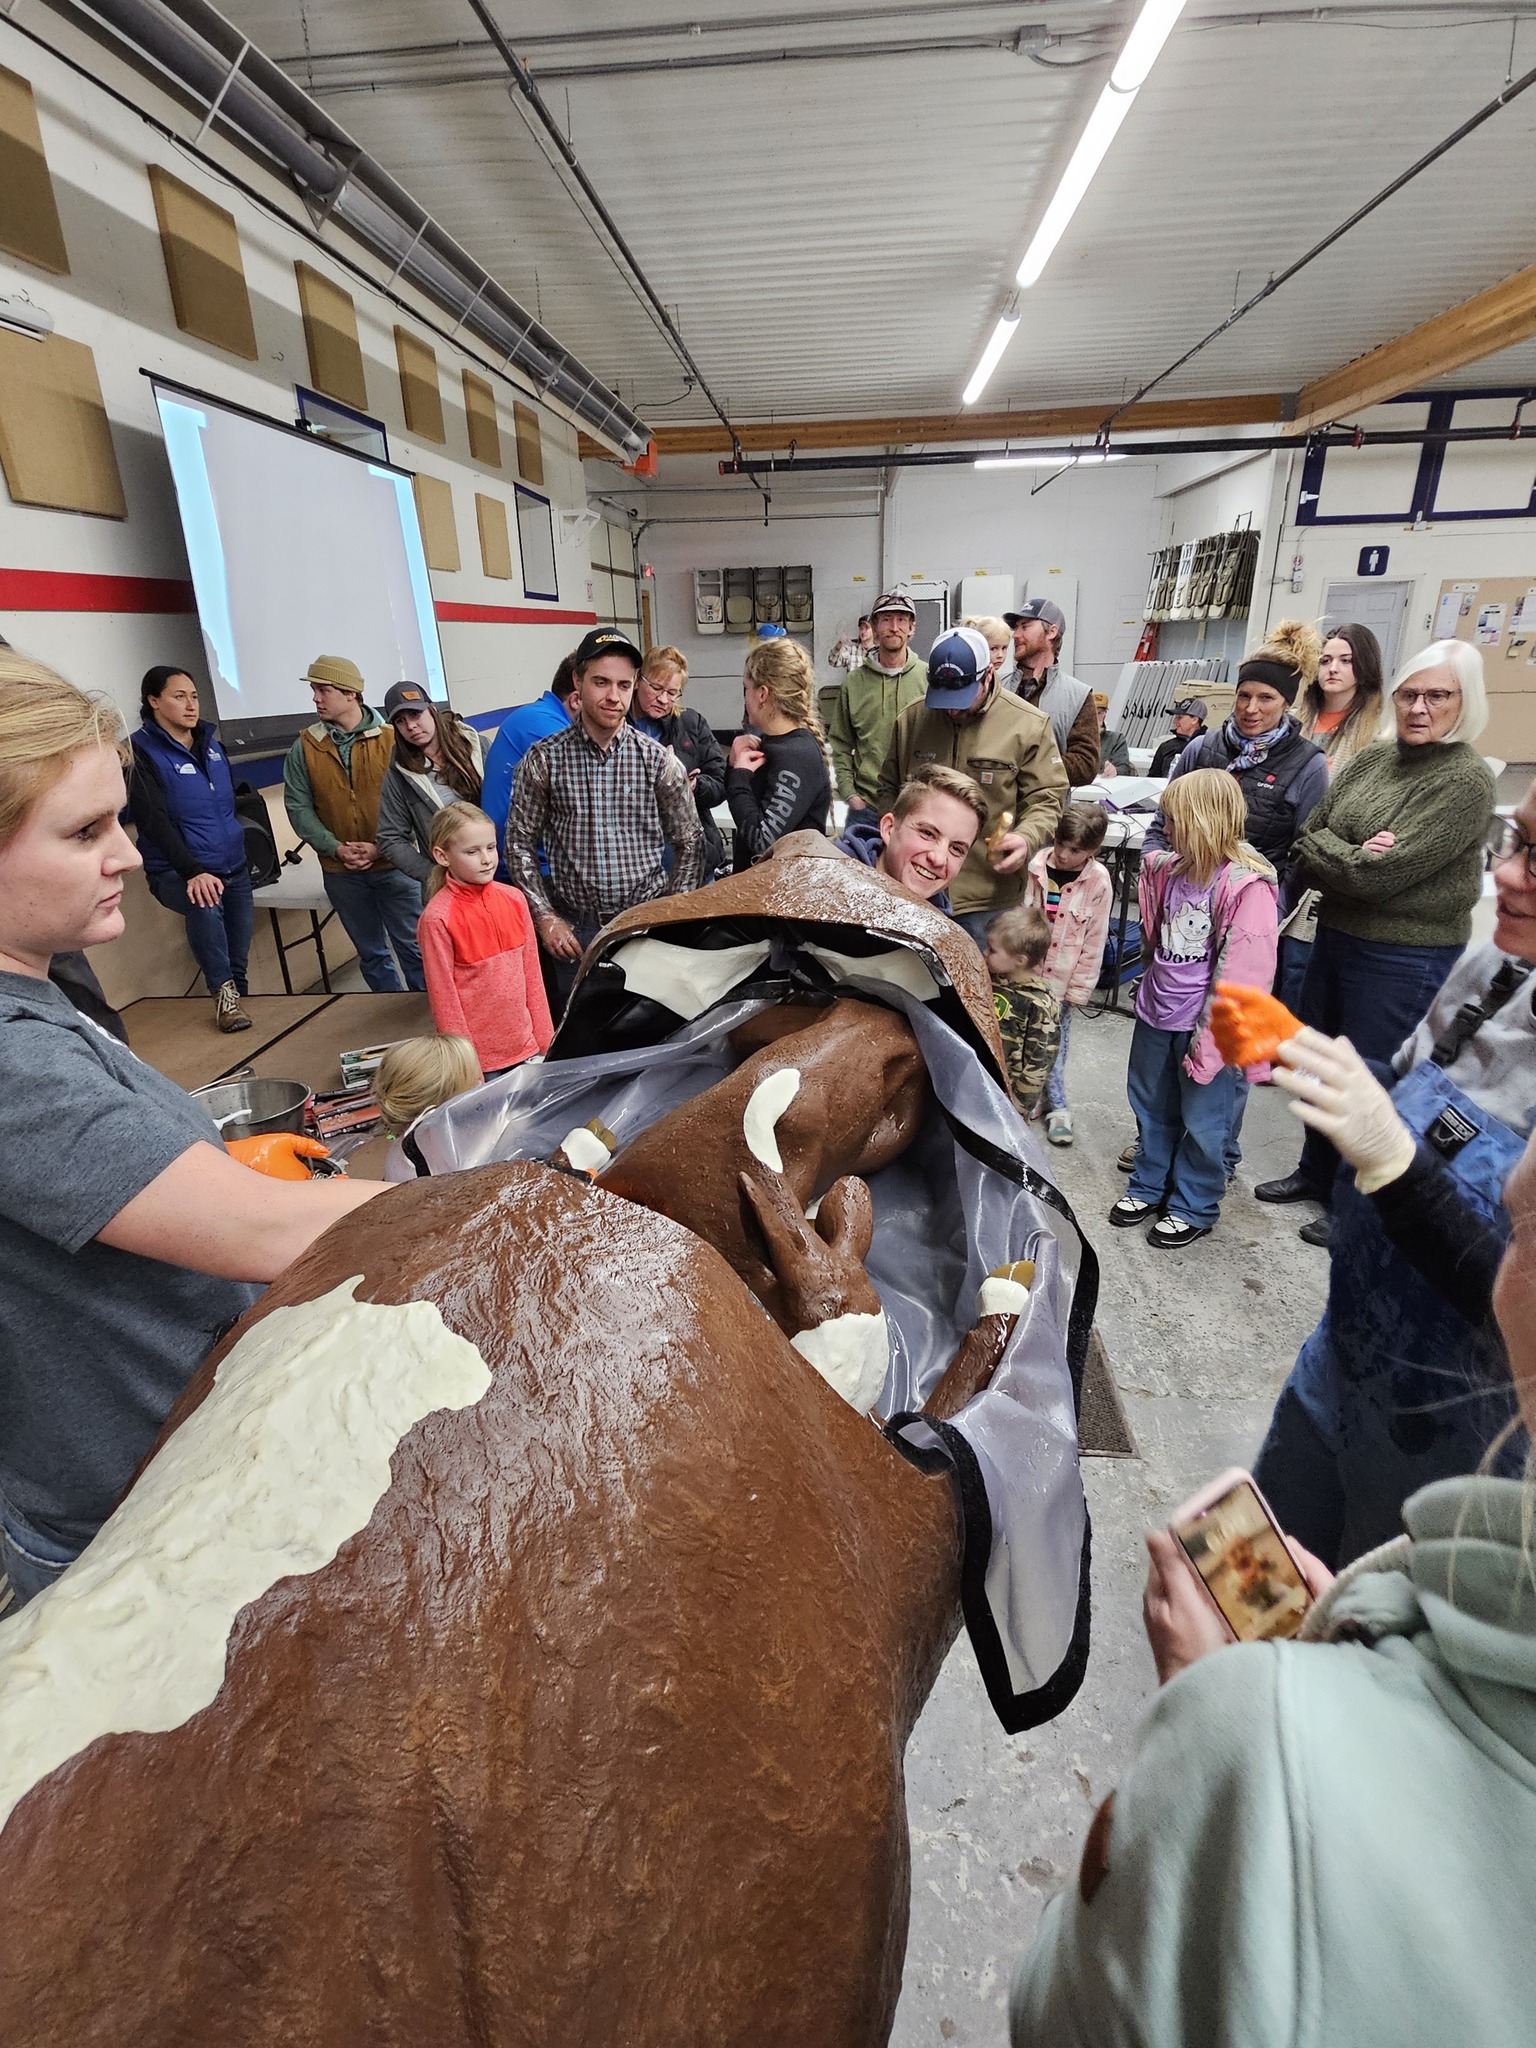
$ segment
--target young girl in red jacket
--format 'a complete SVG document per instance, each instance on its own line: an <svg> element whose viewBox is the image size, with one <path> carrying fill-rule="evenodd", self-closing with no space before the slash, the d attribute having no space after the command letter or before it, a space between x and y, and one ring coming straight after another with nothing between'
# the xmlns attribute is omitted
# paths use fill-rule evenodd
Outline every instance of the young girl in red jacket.
<svg viewBox="0 0 1536 2048"><path fill-rule="evenodd" d="M553 1031L532 919L521 891L494 880L499 851L492 819L474 805L455 801L440 808L431 823L428 846L435 865L423 888L428 901L419 921L418 938L434 1020L439 1032L461 1035L471 1041L487 1081L548 1047Z"/></svg>

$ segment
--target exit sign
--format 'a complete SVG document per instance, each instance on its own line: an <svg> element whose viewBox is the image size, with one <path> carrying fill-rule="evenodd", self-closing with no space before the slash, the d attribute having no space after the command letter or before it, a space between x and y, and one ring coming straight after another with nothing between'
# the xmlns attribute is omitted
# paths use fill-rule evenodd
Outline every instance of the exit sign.
<svg viewBox="0 0 1536 2048"><path fill-rule="evenodd" d="M1362 547L1358 557L1357 574L1362 578L1385 575L1388 566L1389 554L1388 545Z"/></svg>

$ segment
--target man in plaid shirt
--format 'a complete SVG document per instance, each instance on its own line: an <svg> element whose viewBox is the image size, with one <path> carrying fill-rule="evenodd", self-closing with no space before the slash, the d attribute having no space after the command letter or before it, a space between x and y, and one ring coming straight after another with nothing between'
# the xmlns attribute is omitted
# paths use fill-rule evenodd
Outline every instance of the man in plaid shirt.
<svg viewBox="0 0 1536 2048"><path fill-rule="evenodd" d="M584 950L601 927L632 905L698 887L704 869L704 839L687 774L674 754L637 730L627 716L643 656L627 637L612 628L597 628L584 638L574 657L576 714L570 726L531 747L518 767L505 835L509 875L529 901L541 945L552 958L559 997L567 997ZM542 844L549 866L548 878L539 869L538 850ZM673 852L670 875L663 860L668 845Z"/></svg>

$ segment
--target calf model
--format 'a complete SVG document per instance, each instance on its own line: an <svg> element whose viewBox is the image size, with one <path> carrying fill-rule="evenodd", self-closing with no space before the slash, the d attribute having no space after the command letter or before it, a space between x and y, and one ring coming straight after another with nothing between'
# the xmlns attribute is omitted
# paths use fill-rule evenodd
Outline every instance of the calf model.
<svg viewBox="0 0 1536 2048"><path fill-rule="evenodd" d="M260 2048L501 2048L501 2044L865 2044L886 2040L899 1986L909 1888L901 1754L959 1618L959 1542L951 1485L906 1461L867 1416L868 1326L884 1320L860 1258L870 1239L869 1194L849 1170L899 1153L925 1101L924 1067L902 1018L847 999L749 1025L738 1070L619 1152L599 1183L534 1162L490 1166L402 1187L331 1231L273 1287L194 1380L131 1494L79 1564L0 1632L0 2037L33 2048L262 2044ZM990 1378L1027 1294L1015 1278L984 1283L978 1322L930 1405L952 1413Z"/></svg>

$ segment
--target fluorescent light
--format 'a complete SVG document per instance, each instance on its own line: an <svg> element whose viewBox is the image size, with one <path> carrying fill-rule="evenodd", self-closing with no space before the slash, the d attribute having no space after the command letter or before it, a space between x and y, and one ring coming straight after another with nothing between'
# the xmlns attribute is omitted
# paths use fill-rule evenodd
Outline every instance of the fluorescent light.
<svg viewBox="0 0 1536 2048"><path fill-rule="evenodd" d="M1181 13L1186 0L1146 0L1019 267L1016 282L1023 289L1031 286L1039 279Z"/></svg>
<svg viewBox="0 0 1536 2048"><path fill-rule="evenodd" d="M1086 451L1079 454L1041 454L980 458L973 463L976 470L996 470L1022 468L1054 468L1064 466L1080 466L1122 461L1127 457L1118 452Z"/></svg>
<svg viewBox="0 0 1536 2048"><path fill-rule="evenodd" d="M998 319L975 370L962 395L962 404L969 407L980 398L1019 324L1018 315L1005 311Z"/></svg>
<svg viewBox="0 0 1536 2048"><path fill-rule="evenodd" d="M1121 93L1135 93L1145 81L1183 9L1186 0L1147 0L1115 64L1110 83Z"/></svg>
<svg viewBox="0 0 1536 2048"><path fill-rule="evenodd" d="M41 341L51 334L55 324L52 314L23 296L17 295L10 296L0 295L0 327Z"/></svg>

